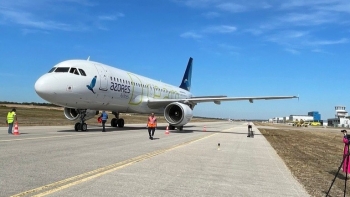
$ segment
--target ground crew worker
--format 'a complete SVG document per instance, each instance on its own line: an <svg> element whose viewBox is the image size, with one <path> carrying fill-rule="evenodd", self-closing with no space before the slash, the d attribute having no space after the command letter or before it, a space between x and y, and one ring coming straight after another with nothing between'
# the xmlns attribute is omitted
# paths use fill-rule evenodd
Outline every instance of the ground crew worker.
<svg viewBox="0 0 350 197"><path fill-rule="evenodd" d="M104 132L105 132L105 124L108 118L108 114L104 111L102 111L102 113L100 117L101 117L103 130L101 131Z"/></svg>
<svg viewBox="0 0 350 197"><path fill-rule="evenodd" d="M253 137L252 124L250 121L248 124L248 133L247 137Z"/></svg>
<svg viewBox="0 0 350 197"><path fill-rule="evenodd" d="M153 136L154 136L155 129L157 126L157 119L154 115L154 113L150 113L152 114L148 117L148 121L147 126L149 135L149 139L153 140Z"/></svg>
<svg viewBox="0 0 350 197"><path fill-rule="evenodd" d="M17 121L17 117L15 111L16 113L16 109L14 108L13 107L12 111L8 112L7 117L7 123L9 127L8 130L8 134L12 134L12 129L14 121Z"/></svg>

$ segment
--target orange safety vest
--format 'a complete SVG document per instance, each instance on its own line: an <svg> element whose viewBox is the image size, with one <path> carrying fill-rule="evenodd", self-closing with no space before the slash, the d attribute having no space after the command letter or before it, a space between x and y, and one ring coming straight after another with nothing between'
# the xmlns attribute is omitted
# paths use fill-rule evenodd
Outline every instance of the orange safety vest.
<svg viewBox="0 0 350 197"><path fill-rule="evenodd" d="M156 127L156 123L157 121L156 117L153 117L152 119L151 115L148 119L148 125L147 123L148 127Z"/></svg>

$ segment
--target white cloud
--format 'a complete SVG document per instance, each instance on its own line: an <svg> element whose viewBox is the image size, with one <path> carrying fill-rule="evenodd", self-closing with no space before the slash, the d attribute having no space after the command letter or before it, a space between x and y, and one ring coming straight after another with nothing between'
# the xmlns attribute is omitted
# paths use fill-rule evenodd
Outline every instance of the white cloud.
<svg viewBox="0 0 350 197"><path fill-rule="evenodd" d="M327 23L332 23L337 21L337 16L333 14L325 12L312 12L310 13L289 13L284 16L282 16L278 19L283 23L281 24L290 23L291 23L296 26L304 26L315 25L319 25Z"/></svg>
<svg viewBox="0 0 350 197"><path fill-rule="evenodd" d="M239 12L243 12L247 10L247 8L245 6L234 3L223 3L216 6L216 7L222 10L232 12L234 13Z"/></svg>
<svg viewBox="0 0 350 197"><path fill-rule="evenodd" d="M96 4L98 3L88 0L52 0L52 1L57 3L59 1L65 2L69 2L79 4L85 6L92 6L90 7L98 5Z"/></svg>
<svg viewBox="0 0 350 197"><path fill-rule="evenodd" d="M293 54L300 54L300 52L299 51L294 49L286 48L285 51L286 51Z"/></svg>
<svg viewBox="0 0 350 197"><path fill-rule="evenodd" d="M203 16L207 18L211 18L210 19L219 17L221 15L217 12L206 12L208 13L204 13Z"/></svg>
<svg viewBox="0 0 350 197"><path fill-rule="evenodd" d="M348 39L347 38L343 38L339 40L321 40L317 41L307 42L308 45L328 45L343 44L348 43Z"/></svg>
<svg viewBox="0 0 350 197"><path fill-rule="evenodd" d="M220 2L220 0L174 0L172 1L176 2L180 4L183 4L189 7L196 8L202 8L207 7L218 2Z"/></svg>
<svg viewBox="0 0 350 197"><path fill-rule="evenodd" d="M321 6L340 5L346 3L346 1L340 0L306 0L308 1L302 0L286 0L285 2L284 0L280 7L282 9L296 9L302 7L312 8L316 8Z"/></svg>
<svg viewBox="0 0 350 197"><path fill-rule="evenodd" d="M265 36L267 41L275 43L283 46L288 47L289 50L284 50L291 52L291 49L299 48L303 48L305 47L305 43L310 37L309 32L305 31L278 31L272 34L268 34Z"/></svg>
<svg viewBox="0 0 350 197"><path fill-rule="evenodd" d="M318 53L326 54L330 55L334 55L333 54L320 49L314 49L312 50L311 51L311 52Z"/></svg>
<svg viewBox="0 0 350 197"><path fill-rule="evenodd" d="M234 26L222 25L218 26L211 26L204 29L203 31L207 33L231 33L236 31L238 29Z"/></svg>
<svg viewBox="0 0 350 197"><path fill-rule="evenodd" d="M36 19L30 14L25 12L5 11L0 10L0 14L5 18L5 20L28 27L50 30L57 29L66 31L70 31L76 29L76 26L74 29L71 25L63 23L52 21L47 20L47 21Z"/></svg>
<svg viewBox="0 0 350 197"><path fill-rule="evenodd" d="M118 20L116 19L126 16L122 13L119 13L115 15L104 15L98 16L99 21L100 20L111 21Z"/></svg>
<svg viewBox="0 0 350 197"><path fill-rule="evenodd" d="M0 25L17 26L22 29L22 33L25 34L38 32L39 33L56 30L65 31L85 31L89 29L100 29L107 30L102 26L101 21L113 21L125 16L123 13L118 13L111 15L105 15L89 14L95 9L94 6L98 5L97 1L87 0L39 0L34 3L32 1L24 0L18 0L16 1L0 1ZM96 11L91 13L97 13Z"/></svg>
<svg viewBox="0 0 350 197"><path fill-rule="evenodd" d="M180 35L180 37L187 38L191 38L198 39L203 37L203 36L194 32L188 31L190 32L186 32Z"/></svg>

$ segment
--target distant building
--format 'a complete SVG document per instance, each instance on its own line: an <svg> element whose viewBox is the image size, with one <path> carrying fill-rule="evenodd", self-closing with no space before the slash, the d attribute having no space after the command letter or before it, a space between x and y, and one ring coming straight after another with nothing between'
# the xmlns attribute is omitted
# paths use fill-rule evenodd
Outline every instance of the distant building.
<svg viewBox="0 0 350 197"><path fill-rule="evenodd" d="M283 123L284 122L284 118L282 117L275 117L271 119L269 119L270 124L271 123Z"/></svg>
<svg viewBox="0 0 350 197"><path fill-rule="evenodd" d="M349 127L350 121L350 119L346 117L348 117L348 113L345 109L345 106L335 106L335 112L336 110L335 118L329 119L327 120L328 124L328 126L341 127Z"/></svg>
<svg viewBox="0 0 350 197"><path fill-rule="evenodd" d="M308 112L308 116L313 116L313 120L318 122L321 121L321 114L318 113L320 112L314 111L310 112Z"/></svg>
<svg viewBox="0 0 350 197"><path fill-rule="evenodd" d="M314 119L314 117L313 116L303 115L291 115L290 114L289 119L290 122L295 121L300 121L302 119L304 121L313 121Z"/></svg>

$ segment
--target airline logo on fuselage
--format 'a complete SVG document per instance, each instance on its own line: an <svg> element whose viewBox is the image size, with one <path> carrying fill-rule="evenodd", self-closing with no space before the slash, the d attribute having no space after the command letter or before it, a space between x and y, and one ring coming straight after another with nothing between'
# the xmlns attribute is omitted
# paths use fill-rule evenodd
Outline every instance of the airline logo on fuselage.
<svg viewBox="0 0 350 197"><path fill-rule="evenodd" d="M111 82L110 90L114 91L119 92L121 93L120 97L123 98L128 99L129 97L129 95L127 95L131 92L130 89L130 85L126 85L113 82Z"/></svg>
<svg viewBox="0 0 350 197"><path fill-rule="evenodd" d="M94 93L95 94L94 90L92 89L95 87L97 76L95 76L92 80L90 84L91 85L86 85L88 89Z"/></svg>

